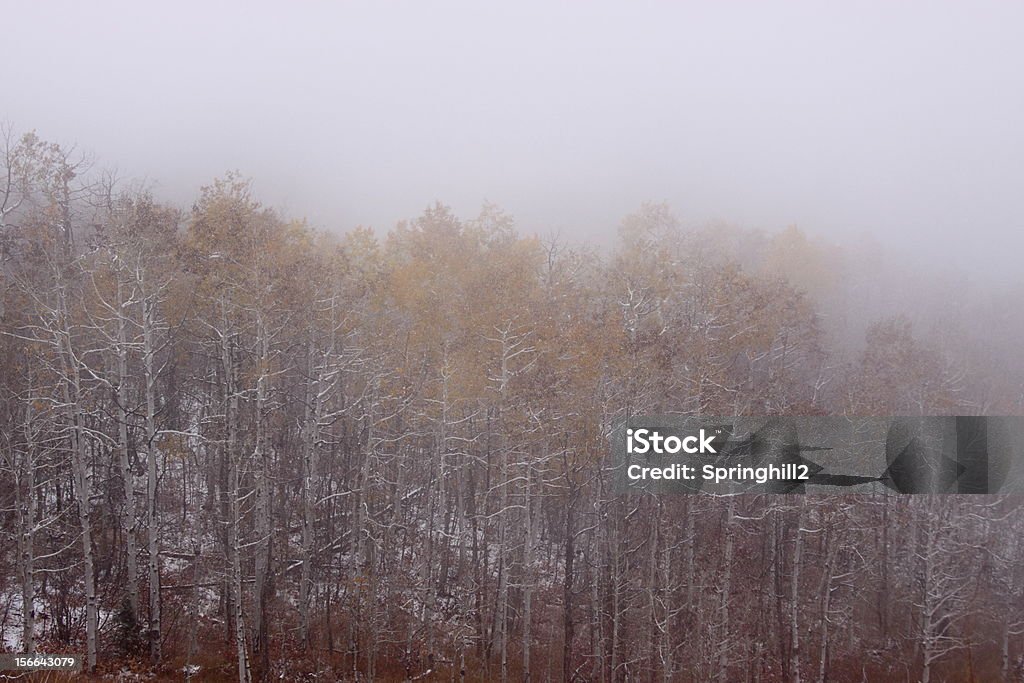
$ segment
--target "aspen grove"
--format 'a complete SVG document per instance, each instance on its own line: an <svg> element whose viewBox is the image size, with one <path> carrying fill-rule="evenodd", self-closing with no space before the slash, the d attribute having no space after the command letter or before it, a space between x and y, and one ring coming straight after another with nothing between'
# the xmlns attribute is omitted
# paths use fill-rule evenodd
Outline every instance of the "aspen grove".
<svg viewBox="0 0 1024 683"><path fill-rule="evenodd" d="M609 430L629 414L870 415L1021 414L1024 400L1020 292L985 297L879 252L832 248L793 228L770 234L725 226L685 227L666 206L648 203L623 220L617 244L605 251L522 229L494 205L467 219L439 203L387 232L326 233L260 205L248 181L231 174L206 186L187 211L165 205L143 187L116 181L65 147L5 129L0 172L0 629L7 652L81 653L96 675L150 671L162 679L233 680L701 681L1024 680L1024 510L1013 496L774 495L624 496L611 491ZM914 299L915 287L949 292L940 302Z"/></svg>

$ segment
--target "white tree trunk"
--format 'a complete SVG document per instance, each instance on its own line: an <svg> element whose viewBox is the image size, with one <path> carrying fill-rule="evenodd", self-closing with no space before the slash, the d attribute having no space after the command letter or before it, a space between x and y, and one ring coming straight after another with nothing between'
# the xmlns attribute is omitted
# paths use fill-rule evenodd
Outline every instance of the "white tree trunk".
<svg viewBox="0 0 1024 683"><path fill-rule="evenodd" d="M804 522L806 505L805 496L799 494L798 512L795 533L791 575L790 608L791 665L793 683L801 683L801 662L799 624L800 584L800 578L804 538L802 527Z"/></svg>
<svg viewBox="0 0 1024 683"><path fill-rule="evenodd" d="M256 609L253 617L254 649L258 649L261 661L266 662L266 641L267 583L270 571L271 515L271 485L269 469L269 454L266 444L266 434L265 413L267 409L267 387L269 367L269 342L262 315L257 316L257 334L259 374L257 380L255 414L256 425L255 446L253 457L256 474L256 535L255 589Z"/></svg>
<svg viewBox="0 0 1024 683"><path fill-rule="evenodd" d="M239 530L240 519L239 484L239 465L237 457L237 397L231 339L225 324L225 329L221 331L222 357L225 379L225 423L227 434L225 454L228 465L228 497L229 513L228 524L229 580L230 588L229 592L237 657L238 683L250 683L251 677L247 656L245 631L242 606L242 581Z"/></svg>
<svg viewBox="0 0 1024 683"><path fill-rule="evenodd" d="M311 382L307 394L305 413L305 439L302 456L302 486L303 506L302 529L302 563L300 583L300 641L304 649L309 649L309 638L312 589L313 536L315 519L314 480L317 470L317 461L321 404L319 393L321 372L319 367L314 371L314 346L311 342L309 349Z"/></svg>
<svg viewBox="0 0 1024 683"><path fill-rule="evenodd" d="M531 489L531 467L528 461L525 466L524 504L525 528L525 536L523 554L523 610L522 617L523 621L522 630L523 667L522 679L528 683L532 680L531 667L532 609L534 547L535 541Z"/></svg>
<svg viewBox="0 0 1024 683"><path fill-rule="evenodd" d="M88 672L95 670L97 658L98 605L95 584L95 564L92 537L91 502L92 497L91 474L89 470L87 433L81 402L81 382L79 362L75 355L71 339L71 325L65 287L58 286L60 325L58 333L64 376L62 387L64 401L70 413L71 431L71 453L83 553L83 566L86 607L86 660Z"/></svg>
<svg viewBox="0 0 1024 683"><path fill-rule="evenodd" d="M25 447L20 480L16 484L19 533L18 541L23 616L22 641L23 652L30 654L35 653L34 535L33 531L36 518L34 443L32 431L32 402L31 397L25 409Z"/></svg>
<svg viewBox="0 0 1024 683"><path fill-rule="evenodd" d="M146 412L147 490L147 537L149 585L149 631L151 660L155 664L160 661L162 641L159 563L159 526L157 492L158 472L157 463L155 383L156 379L154 365L155 343L153 337L153 303L149 298L143 301L143 329Z"/></svg>
<svg viewBox="0 0 1024 683"><path fill-rule="evenodd" d="M129 603L133 618L138 622L140 615L140 600L138 580L137 523L135 508L134 475L130 465L128 450L128 348L122 284L119 276L117 285L118 301L118 344L117 353L118 383L117 394L119 406L118 445L119 465L123 483L124 502L122 512L122 526L126 547L127 587Z"/></svg>
<svg viewBox="0 0 1024 683"><path fill-rule="evenodd" d="M826 546L826 557L825 566L823 570L820 591L822 604L818 676L818 683L825 683L828 668L830 627L829 614L831 603L831 595L835 561L839 548L840 540L827 533L824 542Z"/></svg>

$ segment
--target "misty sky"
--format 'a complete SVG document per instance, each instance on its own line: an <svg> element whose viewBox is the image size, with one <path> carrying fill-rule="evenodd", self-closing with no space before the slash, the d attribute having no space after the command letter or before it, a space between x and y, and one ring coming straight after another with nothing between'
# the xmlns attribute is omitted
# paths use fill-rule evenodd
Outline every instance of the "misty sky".
<svg viewBox="0 0 1024 683"><path fill-rule="evenodd" d="M621 217L646 199L669 201L688 224L720 219L748 227L775 229L794 222L811 232L847 240L866 232L903 250L916 245L929 253L1017 273L1024 230L1024 3L908 2L796 3L470 2L252 3L29 2L2 0L3 60L0 118L63 143L75 143L124 176L147 178L159 196L187 205L202 184L232 168L252 177L261 199L323 227L345 230L361 223L385 229L439 198L469 216L487 199L513 212L524 232L560 230L574 237L605 243Z"/></svg>

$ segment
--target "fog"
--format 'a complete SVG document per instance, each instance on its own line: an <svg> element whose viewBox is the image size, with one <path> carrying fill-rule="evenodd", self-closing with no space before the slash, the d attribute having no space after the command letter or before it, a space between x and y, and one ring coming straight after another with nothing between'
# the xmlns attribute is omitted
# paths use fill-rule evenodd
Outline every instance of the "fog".
<svg viewBox="0 0 1024 683"><path fill-rule="evenodd" d="M1024 362L1024 278L1017 263L1024 244L1024 2L637 2L76 2L0 0L0 538L0 670L77 657L89 680L690 681L1024 680ZM700 447L680 462L638 443L647 427ZM487 201L515 216L519 233L508 227Z"/></svg>
<svg viewBox="0 0 1024 683"><path fill-rule="evenodd" d="M467 214L489 200L512 212L525 232L558 230L576 239L604 245L622 216L645 200L668 201L686 223L724 222L773 230L794 223L814 235L851 243L866 233L897 250L914 250L933 261L958 263L975 275L1017 277L1024 222L1024 90L1020 86L1024 5L1017 3L691 3L684 7L658 3L348 3L175 3L158 8L142 3L8 3L3 10L5 57L0 118L63 143L74 143L126 177L146 179L163 198L188 206L200 185L232 168L252 177L263 201L328 229L345 230L360 224L386 229L438 199Z"/></svg>

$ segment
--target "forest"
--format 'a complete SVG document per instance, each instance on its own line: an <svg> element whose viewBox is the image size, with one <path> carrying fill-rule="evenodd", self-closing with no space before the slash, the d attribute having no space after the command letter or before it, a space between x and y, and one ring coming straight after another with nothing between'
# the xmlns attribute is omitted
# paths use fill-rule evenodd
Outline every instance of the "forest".
<svg viewBox="0 0 1024 683"><path fill-rule="evenodd" d="M612 490L608 434L628 415L1024 415L1021 287L978 288L964 275L913 261L872 242L839 248L793 226L769 233L723 224L688 226L665 204L647 203L622 220L617 242L606 250L523 225L494 205L462 218L440 202L389 230L323 231L260 204L249 181L234 173L212 181L186 209L165 204L142 184L118 180L71 148L5 129L0 152L0 631L4 652L82 653L87 672L120 680L752 681L1024 681L1024 507L1007 495L623 495Z"/></svg>

